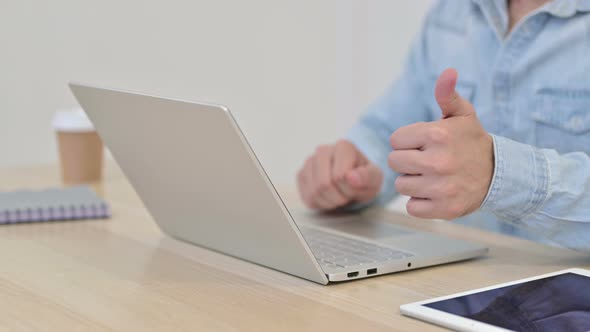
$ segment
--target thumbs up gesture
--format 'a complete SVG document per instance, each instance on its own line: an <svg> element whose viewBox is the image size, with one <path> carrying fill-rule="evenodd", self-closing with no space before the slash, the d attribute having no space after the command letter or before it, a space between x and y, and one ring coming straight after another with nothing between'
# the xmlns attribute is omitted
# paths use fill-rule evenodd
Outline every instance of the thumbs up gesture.
<svg viewBox="0 0 590 332"><path fill-rule="evenodd" d="M451 219L466 215L478 209L485 198L493 176L494 162L493 142L491 137L483 128L476 115L473 105L458 94L455 90L458 74L454 69L447 69L438 78L435 90L435 97L442 113L442 119L427 123L417 123L397 129L391 136L390 142L394 151L390 153L388 160L389 166L401 175L396 179L395 185L398 192L411 197L406 206L408 213L414 216L424 218Z"/></svg>

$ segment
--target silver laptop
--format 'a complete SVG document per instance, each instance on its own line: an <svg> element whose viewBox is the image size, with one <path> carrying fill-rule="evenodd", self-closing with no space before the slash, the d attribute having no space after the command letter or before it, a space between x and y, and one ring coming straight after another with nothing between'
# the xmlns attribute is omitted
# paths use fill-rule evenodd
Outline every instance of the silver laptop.
<svg viewBox="0 0 590 332"><path fill-rule="evenodd" d="M487 248L479 245L396 226L359 216L337 218L328 222L321 217L308 218L303 214L294 218L276 190L229 110L222 106L183 101L71 83L70 88L160 228L172 237L248 261L322 284L357 279L472 258L486 253Z"/></svg>

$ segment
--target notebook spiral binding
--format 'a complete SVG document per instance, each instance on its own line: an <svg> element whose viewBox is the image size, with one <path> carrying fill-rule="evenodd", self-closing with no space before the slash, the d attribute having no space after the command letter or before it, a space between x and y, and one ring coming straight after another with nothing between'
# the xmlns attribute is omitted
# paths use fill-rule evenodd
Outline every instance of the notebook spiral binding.
<svg viewBox="0 0 590 332"><path fill-rule="evenodd" d="M106 203L101 203L99 204L92 204L87 206L81 205L83 206L62 206L56 207L16 209L12 211L8 210L4 211L0 211L0 224L18 223L27 222L60 221L71 220L109 218L111 215L110 209Z"/></svg>
<svg viewBox="0 0 590 332"><path fill-rule="evenodd" d="M7 224L31 222L62 221L68 220L97 219L109 218L112 215L108 204L103 200L88 186L77 186L79 187L59 188L54 188L38 191L26 191L0 192L0 224Z"/></svg>

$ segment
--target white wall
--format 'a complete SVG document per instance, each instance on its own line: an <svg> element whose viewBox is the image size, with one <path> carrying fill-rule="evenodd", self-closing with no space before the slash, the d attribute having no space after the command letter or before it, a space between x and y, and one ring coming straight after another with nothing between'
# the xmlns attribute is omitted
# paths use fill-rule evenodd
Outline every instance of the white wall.
<svg viewBox="0 0 590 332"><path fill-rule="evenodd" d="M55 143L49 123L55 109L73 106L75 102L66 86L68 79L192 100L202 100L227 104L231 108L273 179L281 184L289 182L304 158L317 143L334 141L353 123L371 99L378 95L399 71L409 43L417 31L430 1L352 0L203 0L135 1L107 0L98 1L66 0L44 1L26 0L12 1L0 0L0 166L24 165L56 161Z"/></svg>

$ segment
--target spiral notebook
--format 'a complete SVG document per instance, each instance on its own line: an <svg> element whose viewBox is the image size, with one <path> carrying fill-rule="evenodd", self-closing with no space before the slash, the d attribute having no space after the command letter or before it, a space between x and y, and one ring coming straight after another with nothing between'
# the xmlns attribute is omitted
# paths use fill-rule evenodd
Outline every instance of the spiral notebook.
<svg viewBox="0 0 590 332"><path fill-rule="evenodd" d="M90 187L84 186L78 186L76 187L47 189L40 191L24 191L0 192L0 224L31 222L54 221L107 218L111 215L109 206Z"/></svg>

